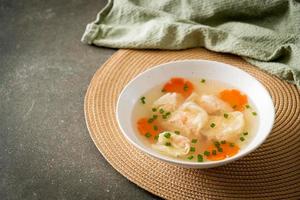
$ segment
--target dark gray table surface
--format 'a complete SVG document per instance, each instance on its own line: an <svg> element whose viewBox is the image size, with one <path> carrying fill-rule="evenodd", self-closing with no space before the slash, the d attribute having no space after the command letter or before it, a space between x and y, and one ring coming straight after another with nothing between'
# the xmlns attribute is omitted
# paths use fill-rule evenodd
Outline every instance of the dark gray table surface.
<svg viewBox="0 0 300 200"><path fill-rule="evenodd" d="M97 12L105 5L106 1L96 0L35 0L31 1L11 0L0 0L0 159L0 199L125 199L153 199L157 198L130 182L110 166L98 151L92 141L86 128L83 110L84 95L90 80L95 72L116 50L85 45L79 42L87 23L95 19Z"/></svg>

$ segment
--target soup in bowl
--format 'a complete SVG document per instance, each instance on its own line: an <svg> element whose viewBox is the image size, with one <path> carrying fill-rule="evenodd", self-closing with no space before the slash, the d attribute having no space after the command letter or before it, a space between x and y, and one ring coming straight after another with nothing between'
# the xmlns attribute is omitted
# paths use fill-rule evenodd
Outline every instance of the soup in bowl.
<svg viewBox="0 0 300 200"><path fill-rule="evenodd" d="M274 107L270 96L266 89L253 77L240 69L219 62L200 60L184 60L163 64L141 73L126 86L119 97L117 108L117 119L123 134L130 142L144 152L164 161L186 167L205 168L219 166L242 157L254 150L264 141L271 130L274 120Z"/></svg>

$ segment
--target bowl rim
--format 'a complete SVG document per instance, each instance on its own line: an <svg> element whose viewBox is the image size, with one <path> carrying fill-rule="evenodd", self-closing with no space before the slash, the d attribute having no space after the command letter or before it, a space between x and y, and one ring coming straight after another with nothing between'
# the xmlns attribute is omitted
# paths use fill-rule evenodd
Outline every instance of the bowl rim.
<svg viewBox="0 0 300 200"><path fill-rule="evenodd" d="M271 96L269 92L264 85L253 76L245 71L241 69L230 64L225 63L211 60L199 59L183 59L179 60L171 61L156 65L136 75L133 79L128 82L119 95L116 106L116 117L118 125L124 137L132 144L137 148L143 152L156 158L166 162L189 167L199 167L208 168L216 166L224 165L239 159L249 154L255 150L264 142L271 132L274 125L275 117L275 109L273 101ZM150 72L158 69L167 65L175 63L194 62L200 62L207 62L219 64L224 65L221 67L227 67L233 70L236 70L246 74L254 81L257 82L260 87L265 91L267 95L270 100L272 109L271 118L271 122L266 132L267 132L252 148L246 151L242 152L238 152L235 156L227 158L223 160L214 161L198 162L187 161L181 160L164 155L157 152L157 155L153 152L149 151L133 141L126 133L121 124L120 119L119 111L121 98L126 91L129 86L136 80Z"/></svg>

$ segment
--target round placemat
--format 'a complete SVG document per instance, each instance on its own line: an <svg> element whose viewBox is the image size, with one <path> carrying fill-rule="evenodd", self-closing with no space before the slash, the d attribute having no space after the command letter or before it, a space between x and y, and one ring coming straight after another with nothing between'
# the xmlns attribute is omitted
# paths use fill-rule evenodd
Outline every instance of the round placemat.
<svg viewBox="0 0 300 200"><path fill-rule="evenodd" d="M287 83L258 69L236 56L211 52L204 49L190 49L182 51L123 50L116 52L95 74L89 86L85 97L84 108L87 126L94 143L102 154L114 168L131 181L143 188L161 197L169 199L300 199L300 94L298 89L293 85ZM164 163L143 153L128 142L123 136L118 127L115 115L117 98L125 85L133 78L141 72L158 64L181 59L199 59L214 60L230 64L242 69L254 76L267 87L272 97L276 108L276 118L274 127L266 142L250 155L232 163L221 167L203 170L195 169L187 169Z"/></svg>

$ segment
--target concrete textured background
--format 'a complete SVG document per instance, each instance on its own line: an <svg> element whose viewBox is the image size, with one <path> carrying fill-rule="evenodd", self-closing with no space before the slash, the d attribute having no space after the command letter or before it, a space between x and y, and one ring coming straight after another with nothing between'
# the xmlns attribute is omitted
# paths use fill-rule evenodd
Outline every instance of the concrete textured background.
<svg viewBox="0 0 300 200"><path fill-rule="evenodd" d="M85 123L83 109L84 96L90 80L95 72L116 50L104 48L99 48L82 44L80 40L87 23L95 19L96 13L105 5L106 1L96 0L55 0L51 1L43 0L22 1L12 0L0 0L0 159L0 199L4 200L9 199L158 199L156 197L138 187L130 182L111 167L98 151L89 136Z"/></svg>

